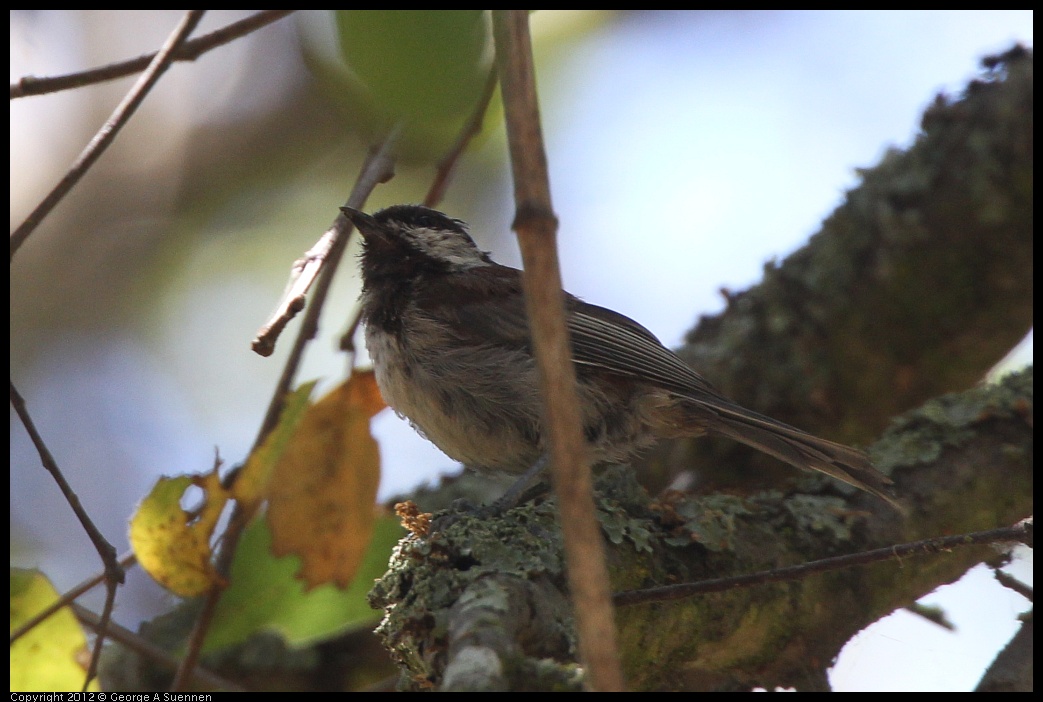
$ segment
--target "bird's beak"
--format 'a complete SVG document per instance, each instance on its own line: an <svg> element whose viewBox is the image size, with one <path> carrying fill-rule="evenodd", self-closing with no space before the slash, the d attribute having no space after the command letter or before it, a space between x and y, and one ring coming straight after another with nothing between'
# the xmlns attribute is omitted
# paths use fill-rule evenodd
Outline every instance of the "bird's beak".
<svg viewBox="0 0 1043 702"><path fill-rule="evenodd" d="M344 205L340 210L348 220L352 222L362 235L367 238L372 235L381 233L380 227L373 217L359 210L345 206Z"/></svg>

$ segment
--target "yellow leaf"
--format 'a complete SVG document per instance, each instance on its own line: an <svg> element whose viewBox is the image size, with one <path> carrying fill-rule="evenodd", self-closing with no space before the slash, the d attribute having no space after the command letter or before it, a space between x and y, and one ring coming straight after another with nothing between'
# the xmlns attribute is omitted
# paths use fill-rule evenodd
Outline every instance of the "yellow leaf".
<svg viewBox="0 0 1043 702"><path fill-rule="evenodd" d="M202 476L184 476L160 479L139 506L131 521L130 542L140 564L156 581L176 594L186 597L200 595L216 584L224 585L223 581L213 566L210 542L214 529L228 499L228 494L221 484L216 468L212 473ZM181 509L181 500L186 490L194 484L204 490L204 503L196 518Z"/></svg>
<svg viewBox="0 0 1043 702"><path fill-rule="evenodd" d="M273 551L277 556L298 555L303 564L298 575L309 589L331 581L344 588L350 585L372 535L376 492L379 482L379 450L369 431L369 419L384 406L371 373L355 373L350 379L323 398L307 411L276 467L270 484L268 517L273 537Z"/></svg>
<svg viewBox="0 0 1043 702"><path fill-rule="evenodd" d="M66 606L44 620L10 646L10 687L12 692L33 691L38 692L81 691L86 673L86 662L90 657L84 634L71 610ZM59 595L45 576L38 571L10 568L10 625L12 631L24 623L58 599ZM100 692L99 683L95 679L87 689L92 692Z"/></svg>

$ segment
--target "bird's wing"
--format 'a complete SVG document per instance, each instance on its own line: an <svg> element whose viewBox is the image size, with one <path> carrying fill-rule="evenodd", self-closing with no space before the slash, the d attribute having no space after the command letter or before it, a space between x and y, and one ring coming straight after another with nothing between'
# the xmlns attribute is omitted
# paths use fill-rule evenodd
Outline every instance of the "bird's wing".
<svg viewBox="0 0 1043 702"><path fill-rule="evenodd" d="M599 368L608 372L641 380L686 395L694 393L705 394L724 400L723 396L701 376L661 343L649 330L627 317L611 310L570 298L568 302L569 311L568 324L576 363Z"/></svg>
<svg viewBox="0 0 1043 702"><path fill-rule="evenodd" d="M643 381L685 395L702 398L710 397L726 401L717 390L672 352L663 346L651 332L630 318L606 308L586 303L565 292L566 313L575 364ZM451 281L434 281L416 297L421 307L438 308L437 318L457 336L470 342L531 350L531 340L519 270L497 265L470 270L465 278L457 276Z"/></svg>
<svg viewBox="0 0 1043 702"><path fill-rule="evenodd" d="M891 494L891 480L877 471L863 452L817 437L734 403L658 341L650 331L622 314L584 302L566 293L566 311L574 361L577 365L636 380L674 392L690 401L685 408L694 424L705 430L730 437L797 467L819 471L879 496L901 511L901 507ZM440 298L444 305L452 305L452 312L441 316L456 335L475 342L531 351L531 341L519 279L501 270L491 270L483 277L500 279L498 284L483 286L478 278L472 278L475 288L462 294L457 286L452 303L448 297Z"/></svg>

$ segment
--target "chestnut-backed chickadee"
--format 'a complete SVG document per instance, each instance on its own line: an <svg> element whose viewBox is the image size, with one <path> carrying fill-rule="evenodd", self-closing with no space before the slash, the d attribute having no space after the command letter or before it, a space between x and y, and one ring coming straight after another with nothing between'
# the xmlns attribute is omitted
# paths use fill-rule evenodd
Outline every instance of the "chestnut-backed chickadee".
<svg viewBox="0 0 1043 702"><path fill-rule="evenodd" d="M361 258L363 289L361 300L366 341L383 399L448 456L478 470L521 474L545 454L541 402L519 270L495 263L470 237L463 222L423 206L396 205L371 215L346 207L341 209L364 237ZM889 494L890 479L878 472L862 452L812 435L745 408L726 398L640 324L612 310L586 303L565 292L566 313L585 434L592 464L625 461L660 438L697 436L706 433L724 435L799 468L816 470L897 504Z"/></svg>

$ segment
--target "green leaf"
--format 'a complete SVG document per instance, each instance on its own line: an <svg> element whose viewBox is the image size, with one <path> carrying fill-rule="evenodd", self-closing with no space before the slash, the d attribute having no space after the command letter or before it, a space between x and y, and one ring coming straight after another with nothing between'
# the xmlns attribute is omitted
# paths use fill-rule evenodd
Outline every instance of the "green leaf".
<svg viewBox="0 0 1043 702"><path fill-rule="evenodd" d="M482 10L354 10L336 12L338 34L343 58L363 86L377 120L387 125L403 122L409 135L415 138L425 134L433 138L452 135L462 119L473 111L486 79L491 63L488 19Z"/></svg>
<svg viewBox="0 0 1043 702"><path fill-rule="evenodd" d="M395 517L378 518L372 540L357 575L349 589L341 590L331 584L318 587L305 594L305 585L293 576L301 566L298 557L277 558L271 554L271 536L263 515L249 525L241 538L231 572L230 585L220 600L204 650L211 651L240 643L257 632L268 631L280 634L291 646L303 646L332 637L353 627L378 620L380 614L369 607L366 596L374 581L385 572L392 548L405 533Z"/></svg>

